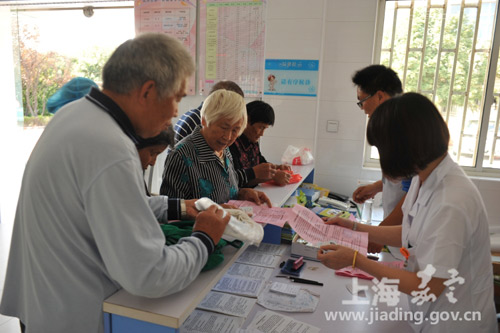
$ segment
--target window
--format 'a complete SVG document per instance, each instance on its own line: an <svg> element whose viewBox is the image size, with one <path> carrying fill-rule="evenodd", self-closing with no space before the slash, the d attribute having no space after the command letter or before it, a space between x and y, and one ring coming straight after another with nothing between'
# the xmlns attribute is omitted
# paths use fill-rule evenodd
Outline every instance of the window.
<svg viewBox="0 0 500 333"><path fill-rule="evenodd" d="M497 0L408 0L404 1L381 1L376 61L392 68L399 74L405 92L413 91L421 93L433 101L440 111L450 130L450 142L449 153L468 173L475 174L500 176L500 152L499 119L500 97L500 69L497 69L500 33L494 43L497 15ZM378 156L376 149L367 148L365 161L368 166L377 163Z"/></svg>
<svg viewBox="0 0 500 333"><path fill-rule="evenodd" d="M16 85L22 99L24 126L44 125L50 120L51 116L46 109L46 100L63 85L74 77L80 76L88 78L100 85L102 67L113 50L124 41L135 36L133 1L97 1L70 2L72 1L43 3L36 1L12 4L10 7L11 13L13 40L18 57L20 84Z"/></svg>

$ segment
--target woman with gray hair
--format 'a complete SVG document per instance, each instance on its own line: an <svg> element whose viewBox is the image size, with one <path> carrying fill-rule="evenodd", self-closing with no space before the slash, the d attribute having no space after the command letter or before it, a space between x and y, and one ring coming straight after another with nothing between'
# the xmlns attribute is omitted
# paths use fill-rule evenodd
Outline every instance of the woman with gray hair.
<svg viewBox="0 0 500 333"><path fill-rule="evenodd" d="M270 202L266 195L262 192L247 188L239 188L248 181L248 175L242 170L235 170L230 152L228 148L245 129L247 121L247 114L244 99L237 93L223 89L214 92L206 98L201 110L202 126L198 126L193 132L178 143L173 151L167 156L160 193L167 196L188 199L207 197L220 204L225 203L232 199L236 199L253 201L259 204L264 202L271 206Z"/></svg>

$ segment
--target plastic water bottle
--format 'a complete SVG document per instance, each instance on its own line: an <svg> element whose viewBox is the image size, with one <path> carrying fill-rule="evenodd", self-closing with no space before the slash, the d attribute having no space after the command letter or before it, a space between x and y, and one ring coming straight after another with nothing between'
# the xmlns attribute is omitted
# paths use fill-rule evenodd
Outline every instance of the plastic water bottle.
<svg viewBox="0 0 500 333"><path fill-rule="evenodd" d="M362 222L366 224L371 224L372 209L373 201L373 200L369 199L371 200L366 200L363 205L363 208L361 216L361 222Z"/></svg>

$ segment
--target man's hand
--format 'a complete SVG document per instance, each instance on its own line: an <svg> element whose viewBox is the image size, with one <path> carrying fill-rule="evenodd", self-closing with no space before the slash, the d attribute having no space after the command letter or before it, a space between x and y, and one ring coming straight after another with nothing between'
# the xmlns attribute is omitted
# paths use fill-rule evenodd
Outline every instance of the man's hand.
<svg viewBox="0 0 500 333"><path fill-rule="evenodd" d="M274 164L270 163L262 163L253 167L254 172L257 179L263 179L268 180L272 178L273 178L276 173L276 169Z"/></svg>
<svg viewBox="0 0 500 333"><path fill-rule="evenodd" d="M223 217L224 210L219 208L215 205L212 205L206 210L198 214L195 223L193 227L193 231L201 231L207 234L211 238L215 245L219 242L230 219L231 216L228 212L224 218Z"/></svg>
<svg viewBox="0 0 500 333"><path fill-rule="evenodd" d="M383 187L382 181L375 182L375 183L358 187L353 193L352 196L353 200L357 203L363 203L368 199L373 198L378 192L382 191Z"/></svg>
<svg viewBox="0 0 500 333"><path fill-rule="evenodd" d="M353 261L354 251L350 248L338 245L327 245L321 246L319 251L317 253L317 259L325 266L335 270L344 268L345 267L351 266Z"/></svg>
<svg viewBox="0 0 500 333"><path fill-rule="evenodd" d="M184 200L186 207L186 213L190 219L195 219L199 213L195 206L195 202L199 199L193 199L189 200Z"/></svg>
<svg viewBox="0 0 500 333"><path fill-rule="evenodd" d="M267 207L272 207L270 200L264 192L263 192L248 188L241 188L238 193L238 199L241 200L245 200L249 201L254 202L258 205L265 203L269 206Z"/></svg>
<svg viewBox="0 0 500 333"><path fill-rule="evenodd" d="M274 182L280 186L283 186L289 183L291 176L289 173L279 170L277 170L275 175L273 178Z"/></svg>

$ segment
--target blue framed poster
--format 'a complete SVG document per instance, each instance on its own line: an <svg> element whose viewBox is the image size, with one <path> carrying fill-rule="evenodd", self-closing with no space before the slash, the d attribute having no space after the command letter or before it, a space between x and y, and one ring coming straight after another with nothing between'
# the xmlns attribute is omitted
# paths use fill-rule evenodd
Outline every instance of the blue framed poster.
<svg viewBox="0 0 500 333"><path fill-rule="evenodd" d="M265 59L265 80L264 95L278 95L301 96L316 97L317 93L319 66L319 60L313 60L279 59Z"/></svg>

